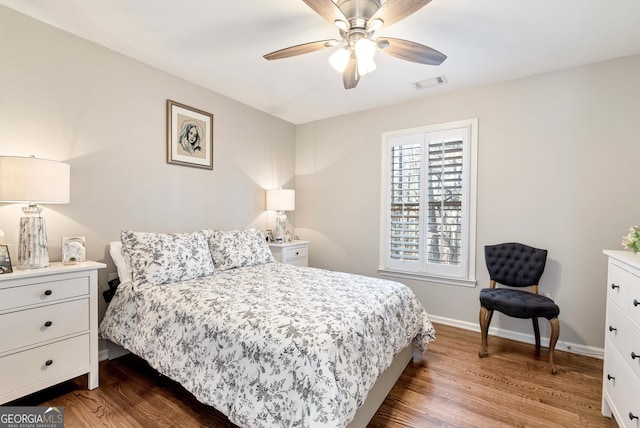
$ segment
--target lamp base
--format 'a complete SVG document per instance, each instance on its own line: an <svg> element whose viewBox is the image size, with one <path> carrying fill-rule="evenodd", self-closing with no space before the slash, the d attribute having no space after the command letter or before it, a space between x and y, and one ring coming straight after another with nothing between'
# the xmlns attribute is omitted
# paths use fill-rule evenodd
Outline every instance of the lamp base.
<svg viewBox="0 0 640 428"><path fill-rule="evenodd" d="M47 267L49 263L46 226L44 218L40 217L27 216L20 219L20 229L18 249L18 269L27 269Z"/></svg>
<svg viewBox="0 0 640 428"><path fill-rule="evenodd" d="M286 225L288 221L288 219L284 211L278 211L278 214L276 220L277 225L276 240L280 239L283 244L285 241L285 235Z"/></svg>

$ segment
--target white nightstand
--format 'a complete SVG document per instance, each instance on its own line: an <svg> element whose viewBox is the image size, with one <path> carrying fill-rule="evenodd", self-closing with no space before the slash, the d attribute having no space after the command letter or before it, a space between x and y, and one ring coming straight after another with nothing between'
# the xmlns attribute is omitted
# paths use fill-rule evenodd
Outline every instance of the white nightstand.
<svg viewBox="0 0 640 428"><path fill-rule="evenodd" d="M270 243L269 246L274 256L279 262L289 264L300 266L308 266L308 247L311 241L302 241L298 240L287 243L280 244L276 243Z"/></svg>
<svg viewBox="0 0 640 428"><path fill-rule="evenodd" d="M98 303L97 270L107 266L96 262L81 262L74 265L54 263L45 268L25 270L14 269L14 273L0 274L0 372L2 379L0 383L0 404L5 403L72 378L88 373L88 389L95 389L99 383L98 358Z"/></svg>

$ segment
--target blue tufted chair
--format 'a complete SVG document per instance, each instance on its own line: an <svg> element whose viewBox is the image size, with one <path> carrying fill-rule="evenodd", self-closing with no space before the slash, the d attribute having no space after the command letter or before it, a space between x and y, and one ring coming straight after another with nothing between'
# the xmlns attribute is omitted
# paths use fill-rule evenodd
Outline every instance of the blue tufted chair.
<svg viewBox="0 0 640 428"><path fill-rule="evenodd" d="M539 249L518 243L505 243L485 246L485 260L490 276L490 287L480 290L480 302L481 306L479 317L482 336L482 342L479 356L484 357L488 356L487 347L488 330L494 310L498 311L512 317L527 319L532 319L535 336L536 350L540 350L540 338L538 318L542 317L549 320L551 327L551 335L549 345L549 360L553 375L557 372L554 362L554 349L559 336L559 307L549 298L538 294L538 283L543 273L546 264L547 250ZM496 288L497 283L510 287ZM532 287L530 291L522 290L523 287Z"/></svg>

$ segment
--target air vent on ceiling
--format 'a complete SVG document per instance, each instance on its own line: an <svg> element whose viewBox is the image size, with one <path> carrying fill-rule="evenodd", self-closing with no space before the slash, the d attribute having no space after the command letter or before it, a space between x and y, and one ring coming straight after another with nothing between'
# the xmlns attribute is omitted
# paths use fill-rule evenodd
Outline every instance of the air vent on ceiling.
<svg viewBox="0 0 640 428"><path fill-rule="evenodd" d="M445 76L443 75L440 76L426 79L416 82L411 83L416 90L423 89L440 85L445 84L448 82Z"/></svg>

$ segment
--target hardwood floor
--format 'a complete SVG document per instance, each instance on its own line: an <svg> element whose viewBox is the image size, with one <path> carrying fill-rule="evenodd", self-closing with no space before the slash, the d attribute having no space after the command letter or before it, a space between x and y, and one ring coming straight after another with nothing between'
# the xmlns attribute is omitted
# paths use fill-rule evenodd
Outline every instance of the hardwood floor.
<svg viewBox="0 0 640 428"><path fill-rule="evenodd" d="M431 344L424 364L408 366L371 422L369 427L617 427L615 421L600 415L602 360L556 351L557 374L552 376L547 362L548 354L545 348L536 357L534 346L495 337L489 337L489 358L479 359L480 334L443 325L436 325L438 339ZM64 406L66 425L70 427L174 427L235 427L223 415L211 407L201 404L179 385L154 371L143 360L131 355L100 363L100 388L87 392L85 376L11 403L15 405L41 405Z"/></svg>

